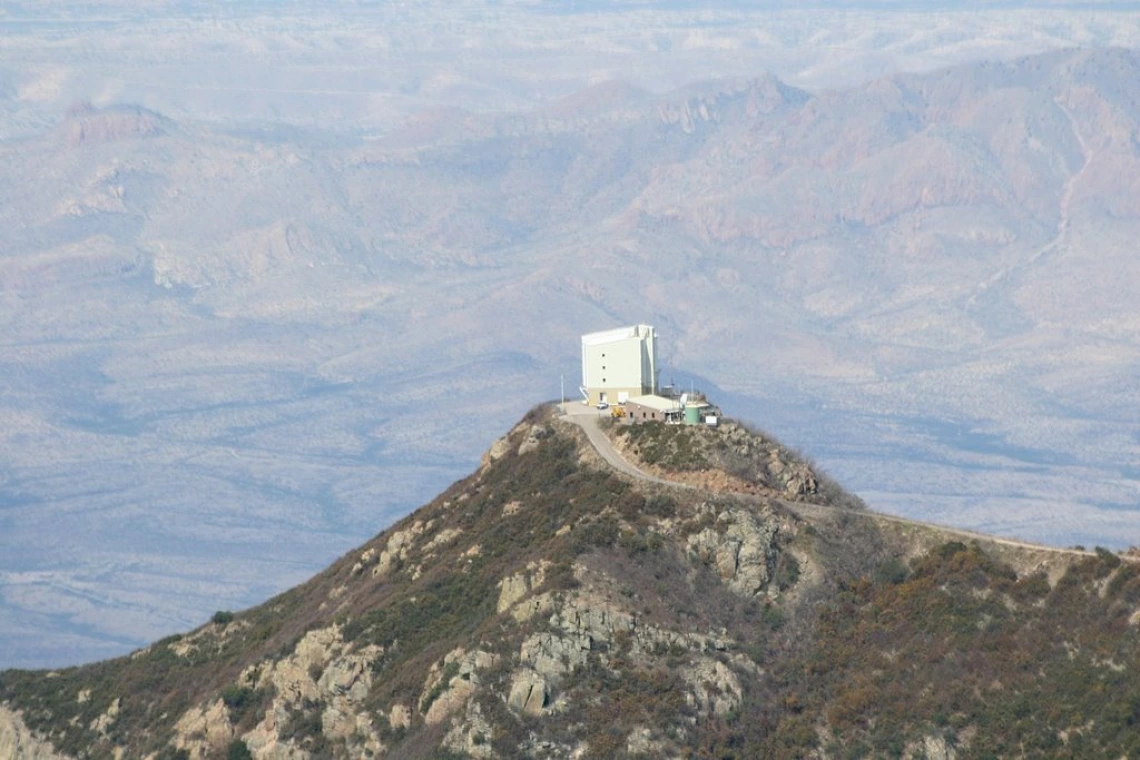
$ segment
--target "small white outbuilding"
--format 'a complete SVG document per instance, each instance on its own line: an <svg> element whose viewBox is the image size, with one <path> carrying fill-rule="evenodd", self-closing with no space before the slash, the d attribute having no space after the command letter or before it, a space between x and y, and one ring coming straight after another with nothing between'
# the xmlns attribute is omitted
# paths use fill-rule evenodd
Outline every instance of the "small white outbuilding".
<svg viewBox="0 0 1140 760"><path fill-rule="evenodd" d="M623 403L631 397L655 394L657 386L656 334L654 327L647 325L635 325L627 327L582 335L582 391L589 404L596 405L602 402Z"/></svg>

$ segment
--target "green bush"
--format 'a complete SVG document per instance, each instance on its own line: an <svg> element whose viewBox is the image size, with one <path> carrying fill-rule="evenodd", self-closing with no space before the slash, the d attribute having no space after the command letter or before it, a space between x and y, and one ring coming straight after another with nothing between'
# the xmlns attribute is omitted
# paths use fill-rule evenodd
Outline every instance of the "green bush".
<svg viewBox="0 0 1140 760"><path fill-rule="evenodd" d="M640 529L633 531L622 531L618 538L617 545L631 553L650 552L660 551L664 544L664 539L657 533Z"/></svg>
<svg viewBox="0 0 1140 760"><path fill-rule="evenodd" d="M675 516L677 511L677 503L675 499L671 497L659 494L655 494L646 499L645 503L644 512L649 515L662 518L671 518Z"/></svg>
<svg viewBox="0 0 1140 760"><path fill-rule="evenodd" d="M787 551L781 552L777 561L774 576L774 582L779 590L785 591L793 586L799 580L801 571L799 563L793 554Z"/></svg>
<svg viewBox="0 0 1140 760"><path fill-rule="evenodd" d="M1051 590L1047 578L1043 572L1037 572L1019 579L1010 590L1011 597L1016 601L1023 604L1035 602L1047 596Z"/></svg>
<svg viewBox="0 0 1140 760"><path fill-rule="evenodd" d="M875 570L875 580L880 583L889 584L896 584L901 583L906 580L908 572L906 567L899 559L891 557L884 562Z"/></svg>
<svg viewBox="0 0 1140 760"><path fill-rule="evenodd" d="M1119 556L1104 547L1096 546L1095 552L1099 560L1108 567L1114 569L1120 566L1122 562Z"/></svg>
<svg viewBox="0 0 1140 760"><path fill-rule="evenodd" d="M245 742L239 739L235 739L228 745L226 756L226 760L253 760L253 756Z"/></svg>
<svg viewBox="0 0 1140 760"><path fill-rule="evenodd" d="M278 737L283 740L294 740L300 744L310 748L314 741L323 741L323 726L321 717L323 706L321 702L306 699L299 707L289 711L288 719L278 727Z"/></svg>
<svg viewBox="0 0 1140 760"><path fill-rule="evenodd" d="M264 700L267 695L263 691L233 684L222 689L221 698L224 704L228 708L231 722L236 725L241 722L242 718L253 708Z"/></svg>
<svg viewBox="0 0 1140 760"><path fill-rule="evenodd" d="M623 427L621 434L627 437L642 461L648 464L679 472L710 469L714 462L709 458L710 442L705 440L700 432L691 427L664 424L659 422L645 422Z"/></svg>
<svg viewBox="0 0 1140 760"><path fill-rule="evenodd" d="M191 760L190 754L188 750L181 748L175 748L168 746L161 749L155 756L155 760Z"/></svg>

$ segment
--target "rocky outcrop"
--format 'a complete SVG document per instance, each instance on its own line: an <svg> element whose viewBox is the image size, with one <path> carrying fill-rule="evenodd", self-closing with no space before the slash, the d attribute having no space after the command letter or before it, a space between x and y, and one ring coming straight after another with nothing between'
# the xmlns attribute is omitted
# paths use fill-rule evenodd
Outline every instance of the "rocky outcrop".
<svg viewBox="0 0 1140 760"><path fill-rule="evenodd" d="M518 455L523 455L538 448L542 441L549 437L554 433L550 426L536 424L531 426L526 438L519 444Z"/></svg>
<svg viewBox="0 0 1140 760"><path fill-rule="evenodd" d="M184 713L175 726L176 735L175 746L187 752L192 760L202 760L223 750L234 739L234 730L224 703L220 699L208 705L198 706Z"/></svg>
<svg viewBox="0 0 1140 760"><path fill-rule="evenodd" d="M637 626L636 618L633 614L601 596L584 593L569 596L550 618L551 625L586 642L600 641L607 643L612 641L616 633L631 633Z"/></svg>
<svg viewBox="0 0 1140 760"><path fill-rule="evenodd" d="M380 552L377 564L372 571L372 578L384 578L391 572L393 568L407 559L414 542L420 535L431 528L431 521L426 522L415 520L411 526L405 529L393 531L384 549Z"/></svg>
<svg viewBox="0 0 1140 760"><path fill-rule="evenodd" d="M429 541L424 546L422 550L425 555L432 553L459 537L462 533L460 529L447 528L442 530Z"/></svg>
<svg viewBox="0 0 1140 760"><path fill-rule="evenodd" d="M491 745L490 740L493 735L493 728L483 715L482 711L477 702L472 701L468 703L463 720L457 722L444 738L443 746L451 751L468 757L481 758L495 758L495 753Z"/></svg>
<svg viewBox="0 0 1140 760"><path fill-rule="evenodd" d="M631 457L643 468L661 477L716 492L732 492L775 495L785 498L802 499L814 496L820 491L819 478L808 463L780 444L729 420L716 427L700 426L672 426L656 423L619 427L614 443L624 456Z"/></svg>
<svg viewBox="0 0 1140 760"><path fill-rule="evenodd" d="M121 698L116 698L108 707L106 711L90 723L91 730L96 732L105 736L110 728L118 718L121 708Z"/></svg>
<svg viewBox="0 0 1140 760"><path fill-rule="evenodd" d="M505 456L513 450L519 455L524 455L538 448L541 442L554 435L554 430L550 425L536 423L532 424L520 423L506 435L496 440L484 455L481 462L481 471Z"/></svg>
<svg viewBox="0 0 1140 760"><path fill-rule="evenodd" d="M723 450L720 455L712 457L720 464L741 471L746 480L772 489L788 497L806 496L817 493L819 486L817 478L811 467L776 442L766 439L762 434L754 433L733 422L726 422L712 434L719 437Z"/></svg>
<svg viewBox="0 0 1140 760"><path fill-rule="evenodd" d="M723 717L739 707L743 693L739 678L733 670L723 663L709 657L701 657L694 665L681 672L690 689L685 696L687 703L701 715L706 717L712 715Z"/></svg>
<svg viewBox="0 0 1140 760"><path fill-rule="evenodd" d="M904 760L956 760L957 752L954 746L944 736L926 736L922 742L909 745L903 753Z"/></svg>
<svg viewBox="0 0 1140 760"><path fill-rule="evenodd" d="M377 555L376 549L373 547L362 552L358 560L353 566L351 570L351 575L358 575L367 567L373 563L376 559Z"/></svg>
<svg viewBox="0 0 1140 760"><path fill-rule="evenodd" d="M530 587L525 574L520 573L504 578L500 583L500 592L496 607L496 612L501 613L507 610L529 593Z"/></svg>
<svg viewBox="0 0 1140 760"><path fill-rule="evenodd" d="M508 576L500 582L500 593L496 608L497 613L505 612L521 600L534 589L542 585L545 580L545 574L550 562L530 562L525 571Z"/></svg>
<svg viewBox="0 0 1140 760"><path fill-rule="evenodd" d="M520 660L535 665L549 675L572 671L577 665L585 662L585 654L598 648L598 644L610 646L620 637L634 657L651 656L662 650L695 652L722 651L732 648L733 642L725 636L711 632L705 633L672 630L644 622L635 614L605 595L585 590L566 596L548 618L549 625L559 633L536 633L524 641L520 651ZM569 666L559 669L558 662L565 662Z"/></svg>
<svg viewBox="0 0 1140 760"><path fill-rule="evenodd" d="M366 648L360 652L345 654L330 661L316 684L326 704L321 716L322 733L331 739L357 740L357 745L371 752L377 752L383 747L375 730L372 716L362 710L361 705L369 693L372 683L371 661L379 652L379 648Z"/></svg>
<svg viewBox="0 0 1140 760"><path fill-rule="evenodd" d="M739 114L749 119L755 119L806 102L810 96L805 92L786 85L771 74L766 74L750 79L729 80L718 84L719 89L697 95L690 95L682 100L672 99L660 101L656 115L663 124L677 126L688 135L699 130L703 124L711 123L715 124Z"/></svg>
<svg viewBox="0 0 1140 760"><path fill-rule="evenodd" d="M521 667L513 673L508 698L508 705L518 712L533 716L542 714L550 705L552 686L560 682L563 676L585 665L591 650L593 641L589 635L581 632L563 635L545 631L533 634L525 639L520 648L519 661Z"/></svg>
<svg viewBox="0 0 1140 760"><path fill-rule="evenodd" d="M549 632L541 632L530 635L521 645L519 659L543 677L556 678L585 665L594 640L590 634L579 631L562 635Z"/></svg>
<svg viewBox="0 0 1140 760"><path fill-rule="evenodd" d="M318 709L322 734L329 739L343 741L352 752L379 753L383 748L373 716L361 707L372 686L372 661L383 652L378 646L367 646L357 650L342 640L339 625L308 632L298 643L291 654L280 661L264 663L246 668L237 685L270 692L274 695L260 722L241 737L258 760L284 760L306 756L295 744L280 738L281 728L288 725L297 710Z"/></svg>
<svg viewBox="0 0 1140 760"><path fill-rule="evenodd" d="M734 507L719 511L714 524L689 537L688 550L698 561L713 566L721 577L734 592L749 597L759 594L768 586L777 557L775 542L779 529L779 522L773 514L759 515L753 510Z"/></svg>
<svg viewBox="0 0 1140 760"><path fill-rule="evenodd" d="M392 706L388 716L389 727L393 730L407 729L411 724L411 710L405 705L401 704L397 704Z"/></svg>
<svg viewBox="0 0 1140 760"><path fill-rule="evenodd" d="M425 683L420 699L420 709L427 725L439 724L465 706L481 682L480 672L493 667L497 661L496 655L480 650L469 652L462 649L457 649L446 655L442 663L434 665Z"/></svg>
<svg viewBox="0 0 1140 760"><path fill-rule="evenodd" d="M313 673L323 673L340 644L339 626L311 631L301 638L290 655L279 661L262 668L254 666L253 671L258 674L255 683L258 688L271 687L279 698L290 703L299 703L304 700L315 701L320 696L320 688Z"/></svg>
<svg viewBox="0 0 1140 760"><path fill-rule="evenodd" d="M485 469L508 453L511 447L509 436L504 436L495 440L483 457L481 464L481 469Z"/></svg>
<svg viewBox="0 0 1140 760"><path fill-rule="evenodd" d="M789 496L804 496L817 493L819 489L819 484L815 473L805 464L801 462L790 461L782 457L777 449L770 452L767 468L769 480L773 482L778 490Z"/></svg>
<svg viewBox="0 0 1140 760"><path fill-rule="evenodd" d="M57 753L49 743L38 737L26 726L20 714L0 704L0 758L7 760L64 760L67 756Z"/></svg>
<svg viewBox="0 0 1140 760"><path fill-rule="evenodd" d="M664 757L669 756L667 743L656 738L654 733L649 727L639 727L632 730L627 738L626 750L628 754L635 756Z"/></svg>
<svg viewBox="0 0 1140 760"><path fill-rule="evenodd" d="M551 593L541 593L522 600L510 607L510 615L519 624L541 615L549 613L553 607L553 597Z"/></svg>
<svg viewBox="0 0 1140 760"><path fill-rule="evenodd" d="M223 623L211 623L183 636L178 640L169 644L170 650L181 658L187 658L213 654L221 651L228 639L236 635L240 635L249 628L249 622L240 620L233 620Z"/></svg>
<svg viewBox="0 0 1140 760"><path fill-rule="evenodd" d="M651 666L663 651L705 653L732 649L733 642L723 636L670 630L640 621L635 614L599 590L602 585L611 585L612 578L595 577L577 565L574 575L582 580L585 590L552 598L549 594L539 595L512 608L512 613L539 601L549 613L546 629L534 631L522 641L517 658L517 666L511 675L507 705L522 715L538 716L566 709L566 703L555 695L559 685L574 673L587 665L592 655L600 656L606 663L614 646L620 646L637 666ZM705 691L694 689L690 696L693 704L712 704L714 709L728 698L706 696ZM717 677L712 680L719 684L727 679L711 665ZM503 588L523 585L517 580ZM604 578L601 585L593 583Z"/></svg>
<svg viewBox="0 0 1140 760"><path fill-rule="evenodd" d="M548 684L545 678L534 670L524 669L513 674L508 700L508 705L516 711L527 715L536 716L541 714L548 704L550 694Z"/></svg>
<svg viewBox="0 0 1140 760"><path fill-rule="evenodd" d="M168 120L158 114L139 107L125 106L114 106L106 108L97 108L88 103L82 103L72 108L61 127L65 141L71 148L93 143L102 143L125 140L151 138L164 134L169 126Z"/></svg>

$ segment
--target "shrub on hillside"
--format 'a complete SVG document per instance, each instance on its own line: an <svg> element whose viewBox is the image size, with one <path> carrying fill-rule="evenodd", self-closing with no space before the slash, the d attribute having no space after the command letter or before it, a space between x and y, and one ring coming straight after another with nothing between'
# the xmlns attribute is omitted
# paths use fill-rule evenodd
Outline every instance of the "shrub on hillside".
<svg viewBox="0 0 1140 760"><path fill-rule="evenodd" d="M234 739L227 748L226 760L253 760L253 756L245 742L240 739Z"/></svg>

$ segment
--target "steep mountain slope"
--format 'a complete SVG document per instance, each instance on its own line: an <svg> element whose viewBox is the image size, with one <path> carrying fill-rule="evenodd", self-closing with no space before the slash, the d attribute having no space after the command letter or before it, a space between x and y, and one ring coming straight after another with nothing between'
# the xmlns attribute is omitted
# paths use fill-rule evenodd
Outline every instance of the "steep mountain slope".
<svg viewBox="0 0 1140 760"><path fill-rule="evenodd" d="M765 436L729 424L718 432L652 425L609 432L633 456L665 477L703 472L704 484L672 486L619 477L600 460L580 428L545 407L536 409L491 448L478 471L308 582L244 613L218 612L211 623L183 636L170 637L121 659L53 672L7 671L0 675L0 744L15 758L98 757L212 758L427 757L578 757L939 756L1030 756L1062 750L1084 757L1118 757L1140 750L1133 725L1140 717L1140 567L1106 551L1080 553L957 540L952 532L889 520L837 505L843 494L797 457Z"/></svg>

